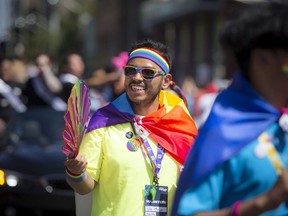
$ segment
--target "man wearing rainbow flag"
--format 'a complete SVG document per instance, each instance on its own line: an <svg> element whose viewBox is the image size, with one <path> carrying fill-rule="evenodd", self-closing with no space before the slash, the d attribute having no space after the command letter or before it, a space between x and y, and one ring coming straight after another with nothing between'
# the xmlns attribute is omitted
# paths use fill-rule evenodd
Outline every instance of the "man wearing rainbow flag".
<svg viewBox="0 0 288 216"><path fill-rule="evenodd" d="M216 99L207 120L200 130L192 150L187 159L179 182L174 201L172 215L217 216L254 216L258 215L273 216L288 215L288 95L288 1L265 1L245 9L242 15L224 25L220 37L220 41L225 49L234 54L240 69L234 76L231 85L220 93Z"/></svg>
<svg viewBox="0 0 288 216"><path fill-rule="evenodd" d="M152 215L169 215L178 178L183 164L197 133L197 129L182 99L161 89L167 89L172 78L170 73L171 61L166 46L161 43L150 40L145 40L135 44L129 53L127 65L123 68L125 75L125 93L108 105L100 109L92 116L85 136L80 146L79 154L73 159L66 161L67 180L70 186L79 194L86 194L93 191L92 215L135 216Z"/></svg>

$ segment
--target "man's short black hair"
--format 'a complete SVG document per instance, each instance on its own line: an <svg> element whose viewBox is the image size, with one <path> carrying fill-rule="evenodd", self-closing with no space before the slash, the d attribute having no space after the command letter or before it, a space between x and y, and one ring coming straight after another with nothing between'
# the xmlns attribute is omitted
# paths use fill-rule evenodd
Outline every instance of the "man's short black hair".
<svg viewBox="0 0 288 216"><path fill-rule="evenodd" d="M151 39L147 38L144 39L139 41L138 41L134 44L132 46L129 52L128 51L128 56L134 50L140 48L148 48L153 50L159 53L162 57L166 59L166 60L169 65L170 69L171 69L172 64L172 60L169 49L168 48L166 45L158 41L155 41Z"/></svg>
<svg viewBox="0 0 288 216"><path fill-rule="evenodd" d="M280 49L288 50L288 0L281 1L271 1L254 4L244 9L243 13L238 17L228 22L224 25L220 34L220 43L224 48L233 52L236 58L240 68L245 77L247 78L249 73L251 51L257 48L269 49L273 50Z"/></svg>

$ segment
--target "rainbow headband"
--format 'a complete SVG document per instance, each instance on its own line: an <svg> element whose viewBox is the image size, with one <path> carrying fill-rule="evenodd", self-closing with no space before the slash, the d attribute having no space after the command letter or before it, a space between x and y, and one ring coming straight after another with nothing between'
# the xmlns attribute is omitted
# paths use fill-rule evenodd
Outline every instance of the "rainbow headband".
<svg viewBox="0 0 288 216"><path fill-rule="evenodd" d="M128 58L128 62L133 59L136 58L145 58L150 60L157 64L166 74L168 74L170 70L169 64L167 62L161 55L154 51L150 49L144 48L138 48L131 52Z"/></svg>

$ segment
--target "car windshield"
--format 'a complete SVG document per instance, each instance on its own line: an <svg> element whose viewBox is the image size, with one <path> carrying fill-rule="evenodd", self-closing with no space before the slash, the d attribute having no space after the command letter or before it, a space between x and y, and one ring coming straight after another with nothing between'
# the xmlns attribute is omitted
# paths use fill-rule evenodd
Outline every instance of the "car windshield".
<svg viewBox="0 0 288 216"><path fill-rule="evenodd" d="M64 112L61 112L50 109L44 108L33 108L35 109L30 109L25 112L20 114L16 114L12 120L8 128L6 140L10 145L10 143L19 144L54 144L61 142L63 142L62 133L64 126Z"/></svg>

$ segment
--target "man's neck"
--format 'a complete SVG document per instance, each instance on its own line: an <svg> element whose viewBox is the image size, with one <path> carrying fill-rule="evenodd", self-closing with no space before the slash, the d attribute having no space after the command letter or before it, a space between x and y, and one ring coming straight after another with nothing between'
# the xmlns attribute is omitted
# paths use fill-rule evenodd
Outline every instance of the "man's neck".
<svg viewBox="0 0 288 216"><path fill-rule="evenodd" d="M133 104L133 109L135 114L138 115L142 116L146 116L152 113L157 111L159 107L159 103L157 100L157 103L149 104L150 105L137 104Z"/></svg>

